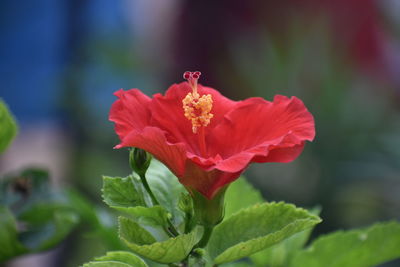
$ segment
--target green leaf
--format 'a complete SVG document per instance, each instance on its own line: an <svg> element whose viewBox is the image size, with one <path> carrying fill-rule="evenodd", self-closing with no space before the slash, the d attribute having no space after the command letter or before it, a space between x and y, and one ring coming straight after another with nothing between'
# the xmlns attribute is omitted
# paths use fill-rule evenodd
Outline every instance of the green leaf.
<svg viewBox="0 0 400 267"><path fill-rule="evenodd" d="M103 261L101 262L90 262L83 265L83 267L135 267L135 265L130 265L125 263L114 261Z"/></svg>
<svg viewBox="0 0 400 267"><path fill-rule="evenodd" d="M127 207L142 206L146 206L143 192L139 186L136 178L131 175L127 177L123 178L119 177L111 177L103 176L103 187L102 189L104 201L111 207Z"/></svg>
<svg viewBox="0 0 400 267"><path fill-rule="evenodd" d="M9 210L5 206L0 206L0 263L15 256L16 256L28 251L18 240L18 235L16 227L16 223L15 219Z"/></svg>
<svg viewBox="0 0 400 267"><path fill-rule="evenodd" d="M164 165L157 160L153 159L149 168L146 175L148 183L154 194L160 203L172 216L173 221L177 225L183 221L183 212L178 208L179 198L183 192L187 192L183 186L179 182L175 175Z"/></svg>
<svg viewBox="0 0 400 267"><path fill-rule="evenodd" d="M128 242L132 242L138 245L146 245L151 244L156 242L156 239L149 232L134 221L122 216L120 217L119 218L119 232L120 238L122 238L128 241Z"/></svg>
<svg viewBox="0 0 400 267"><path fill-rule="evenodd" d="M158 243L150 233L135 222L127 218L121 217L119 219L119 230L120 238L125 242L128 247L138 254L159 263L169 263L178 262L184 259L188 255L195 244L199 241L200 237L198 227L192 232L188 234L182 235L159 242Z"/></svg>
<svg viewBox="0 0 400 267"><path fill-rule="evenodd" d="M225 195L225 204L226 202L225 211L225 218L229 217L240 210L254 205L258 203L263 203L264 201L260 192L255 189L244 177L241 177L231 184L229 186Z"/></svg>
<svg viewBox="0 0 400 267"><path fill-rule="evenodd" d="M0 101L0 153L4 152L6 149L10 144L14 138L17 132L17 125L13 117L13 116L8 109L7 106L1 98Z"/></svg>
<svg viewBox="0 0 400 267"><path fill-rule="evenodd" d="M255 265L259 267L263 267L267 266L274 267L281 267L288 266L296 253L302 249L307 241L314 227L295 234L279 243L262 251L256 253L250 256L250 258ZM321 209L317 207L309 211L315 215L319 215Z"/></svg>
<svg viewBox="0 0 400 267"><path fill-rule="evenodd" d="M132 218L141 223L154 226L167 226L167 218L172 217L172 221L176 226L183 222L184 213L178 209L178 204L181 193L185 191L184 187L180 184L175 176L163 164L153 159L149 169L147 172L146 177L151 189L162 206L152 206L152 203L138 176L133 174L125 178L115 177L103 177L103 200L111 207L127 214Z"/></svg>
<svg viewBox="0 0 400 267"><path fill-rule="evenodd" d="M130 215L142 223L152 225L165 225L168 215L163 207L157 206L147 208L147 206L151 204L146 200L146 196L144 190L137 177L131 175L125 178L115 177L116 178L108 177L103 177L103 199L110 207L126 213Z"/></svg>
<svg viewBox="0 0 400 267"><path fill-rule="evenodd" d="M111 251L113 252L108 252L105 256L99 257L94 260L97 262L92 262L90 263L109 262L115 262L127 264L128 266L139 267L148 267L148 265L140 258L134 254L131 253L126 251ZM82 266L92 266L86 264ZM100 266L98 265L92 265L95 266Z"/></svg>
<svg viewBox="0 0 400 267"><path fill-rule="evenodd" d="M147 208L147 207L138 206L136 207L131 207L127 208L123 207L114 207L118 210L123 212L128 215L139 223L142 224L156 226L161 226L166 225L167 217L168 219L168 214L164 208L160 206L155 206Z"/></svg>
<svg viewBox="0 0 400 267"><path fill-rule="evenodd" d="M253 264L246 262L236 262L232 263L227 263L220 266L222 267L250 267L254 266ZM265 267L264 265L263 267Z"/></svg>
<svg viewBox="0 0 400 267"><path fill-rule="evenodd" d="M275 245L263 251L258 252L250 256L250 258L255 265L259 267L269 266L270 267L281 267L288 266L288 263L293 256L297 249L300 249L303 244L307 241L311 232L311 229L307 229L290 237Z"/></svg>
<svg viewBox="0 0 400 267"><path fill-rule="evenodd" d="M250 255L278 243L294 234L302 231L313 226L321 221L319 217L311 214L305 210L283 202L277 203L270 203L258 204L250 208L241 211L233 215L215 228L214 232L209 241L208 249L216 264L224 263L236 260Z"/></svg>
<svg viewBox="0 0 400 267"><path fill-rule="evenodd" d="M291 265L293 267L317 267L321 266L332 267L363 267L374 266L400 257L400 223L396 222L389 222L387 223L380 223L364 229L347 231L340 231L320 237L316 240L306 249L296 255Z"/></svg>
<svg viewBox="0 0 400 267"><path fill-rule="evenodd" d="M139 222L144 224L157 226L162 225L160 226L166 225L166 221L168 217L168 212L161 206L146 207L151 205L149 200L144 192L144 189L138 177L132 175L124 178L116 177L115 178L109 177L103 177L103 200L111 207L127 214Z"/></svg>

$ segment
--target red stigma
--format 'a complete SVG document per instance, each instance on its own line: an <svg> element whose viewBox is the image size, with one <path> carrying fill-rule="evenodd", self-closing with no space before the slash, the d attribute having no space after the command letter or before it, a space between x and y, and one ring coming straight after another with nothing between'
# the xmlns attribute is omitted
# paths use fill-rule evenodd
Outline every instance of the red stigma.
<svg viewBox="0 0 400 267"><path fill-rule="evenodd" d="M197 80L198 78L199 80L200 74L197 74L200 72L194 72L196 73L192 73L192 78Z"/></svg>
<svg viewBox="0 0 400 267"><path fill-rule="evenodd" d="M197 71L193 72L187 71L183 73L183 78L187 80L189 85L192 87L193 91L194 94L198 96L197 89L197 83L199 78L201 74L201 72Z"/></svg>
<svg viewBox="0 0 400 267"><path fill-rule="evenodd" d="M191 76L191 72L187 71L185 73L184 71L183 77L185 80L189 80Z"/></svg>
<svg viewBox="0 0 400 267"><path fill-rule="evenodd" d="M201 74L201 73L202 72L198 71L193 72L187 71L185 73L184 71L183 77L184 79L189 81L189 83L193 83L195 81L193 80L198 80Z"/></svg>

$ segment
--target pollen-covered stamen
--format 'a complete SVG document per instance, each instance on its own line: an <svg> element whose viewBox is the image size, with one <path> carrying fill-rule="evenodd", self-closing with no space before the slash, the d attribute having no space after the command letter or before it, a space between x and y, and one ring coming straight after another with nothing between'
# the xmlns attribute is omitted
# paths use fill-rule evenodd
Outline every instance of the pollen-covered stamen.
<svg viewBox="0 0 400 267"><path fill-rule="evenodd" d="M192 93L188 94L182 101L183 104L184 114L187 119L191 121L192 125L192 129L193 133L197 133L197 129L202 126L207 126L210 122L210 121L213 116L214 115L210 113L212 108L212 99L211 95L202 95L200 98L198 93Z"/></svg>
<svg viewBox="0 0 400 267"><path fill-rule="evenodd" d="M191 86L193 91L187 94L185 98L182 100L183 106L184 114L187 119L191 121L192 125L192 129L193 133L197 133L199 127L206 127L209 123L214 114L211 114L212 104L213 103L212 96L209 94L200 96L197 90L197 82L201 74L201 73L197 71L195 72L185 72L183 76L187 80Z"/></svg>

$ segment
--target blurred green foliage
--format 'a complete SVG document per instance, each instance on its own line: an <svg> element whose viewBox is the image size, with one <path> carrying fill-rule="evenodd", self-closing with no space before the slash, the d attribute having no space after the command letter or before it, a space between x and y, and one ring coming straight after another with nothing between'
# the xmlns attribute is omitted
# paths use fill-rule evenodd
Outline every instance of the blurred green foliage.
<svg viewBox="0 0 400 267"><path fill-rule="evenodd" d="M29 169L17 175L1 179L0 184L0 199L2 223L0 227L2 230L1 246L0 261L4 261L24 253L31 253L43 251L52 248L65 238L77 224L79 220L78 214L73 209L62 194L56 194L50 189L49 184L48 176L45 171L34 169Z"/></svg>
<svg viewBox="0 0 400 267"><path fill-rule="evenodd" d="M0 252L0 263L27 253L35 253L51 249L62 242L73 233L83 232L88 236L95 236L100 239L104 249L119 249L123 247L117 236L115 223L108 223L109 213L98 209L79 193L71 189L56 189L51 186L47 172L39 169L28 169L20 173L0 178L0 244L2 248Z"/></svg>
<svg viewBox="0 0 400 267"><path fill-rule="evenodd" d="M77 191L67 188L57 189L52 185L47 171L35 168L28 168L22 171L10 174L0 178L0 264L23 254L42 252L53 248L62 242L80 225L87 225L86 233L98 236L107 249L119 249L123 246L117 237L115 224L107 225L104 219L104 214L96 210L94 204L90 202ZM17 125L3 101L0 101L0 128L1 152L3 152L12 141L16 134Z"/></svg>

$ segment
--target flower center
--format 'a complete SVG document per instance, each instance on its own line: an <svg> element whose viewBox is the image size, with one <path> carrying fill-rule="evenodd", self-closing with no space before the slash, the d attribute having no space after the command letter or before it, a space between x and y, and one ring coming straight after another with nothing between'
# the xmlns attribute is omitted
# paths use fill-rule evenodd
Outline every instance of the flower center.
<svg viewBox="0 0 400 267"><path fill-rule="evenodd" d="M197 82L201 74L199 71L193 72L186 71L183 76L187 81L192 88L192 92L188 93L182 101L183 105L184 114L187 119L191 121L192 125L192 129L193 133L197 133L199 127L205 127L209 124L211 119L213 116L211 112L213 100L210 94L200 96L197 90Z"/></svg>

